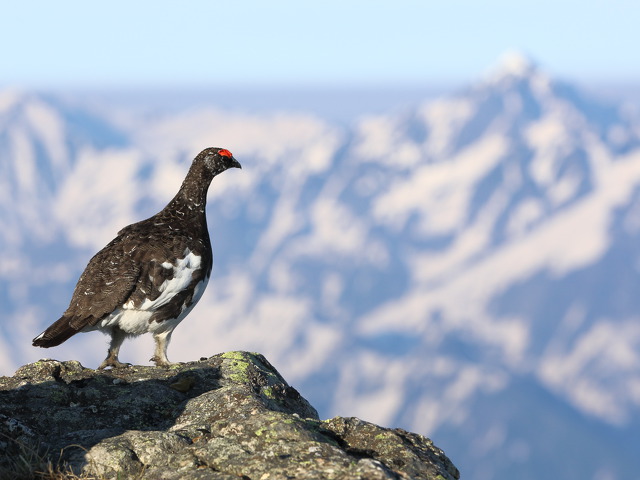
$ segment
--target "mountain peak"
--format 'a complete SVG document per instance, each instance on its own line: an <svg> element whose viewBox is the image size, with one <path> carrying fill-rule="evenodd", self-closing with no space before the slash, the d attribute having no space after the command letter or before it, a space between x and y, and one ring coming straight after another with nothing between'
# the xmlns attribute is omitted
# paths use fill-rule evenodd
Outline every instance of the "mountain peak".
<svg viewBox="0 0 640 480"><path fill-rule="evenodd" d="M489 69L488 76L489 80L495 82L507 78L513 78L524 79L532 77L539 71L536 63L531 57L520 51L516 50L512 50L504 53L495 65Z"/></svg>
<svg viewBox="0 0 640 480"><path fill-rule="evenodd" d="M537 66L533 59L522 52L515 50L511 50L501 56L498 62L498 69L504 74L509 74L519 76L525 76L531 73L537 69Z"/></svg>

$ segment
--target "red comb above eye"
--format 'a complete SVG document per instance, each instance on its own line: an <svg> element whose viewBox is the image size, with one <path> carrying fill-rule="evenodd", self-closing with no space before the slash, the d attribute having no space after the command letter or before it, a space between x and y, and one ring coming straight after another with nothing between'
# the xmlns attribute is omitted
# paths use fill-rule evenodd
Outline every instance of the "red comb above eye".
<svg viewBox="0 0 640 480"><path fill-rule="evenodd" d="M232 153L229 150L225 149L220 149L218 153L219 155L228 157L232 157Z"/></svg>

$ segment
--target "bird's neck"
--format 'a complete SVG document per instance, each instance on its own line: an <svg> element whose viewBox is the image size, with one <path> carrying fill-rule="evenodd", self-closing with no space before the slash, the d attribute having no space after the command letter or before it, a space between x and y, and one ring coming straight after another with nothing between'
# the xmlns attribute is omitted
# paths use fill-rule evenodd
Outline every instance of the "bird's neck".
<svg viewBox="0 0 640 480"><path fill-rule="evenodd" d="M201 165L197 164L193 164L190 169L178 192L165 208L163 212L175 212L178 218L183 217L204 216L207 198L208 189L214 176L208 169Z"/></svg>

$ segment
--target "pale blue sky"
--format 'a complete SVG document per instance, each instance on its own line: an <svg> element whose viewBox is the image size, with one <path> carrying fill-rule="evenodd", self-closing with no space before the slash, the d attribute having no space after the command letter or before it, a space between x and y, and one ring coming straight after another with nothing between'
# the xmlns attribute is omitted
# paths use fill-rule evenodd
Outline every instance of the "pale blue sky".
<svg viewBox="0 0 640 480"><path fill-rule="evenodd" d="M323 0L312 2L285 0L245 1L121 1L99 2L77 1L28 1L4 2L0 12L0 86L12 85L41 88L78 87L251 85L348 86L413 85L466 81L477 77L506 50L516 48L530 55L554 75L587 82L616 81L640 81L640 2L633 0L436 0Z"/></svg>

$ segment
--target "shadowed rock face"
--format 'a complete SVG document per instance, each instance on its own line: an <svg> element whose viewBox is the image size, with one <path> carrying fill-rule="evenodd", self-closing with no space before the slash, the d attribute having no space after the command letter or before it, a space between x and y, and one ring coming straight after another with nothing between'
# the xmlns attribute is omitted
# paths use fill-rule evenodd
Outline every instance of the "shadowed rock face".
<svg viewBox="0 0 640 480"><path fill-rule="evenodd" d="M315 409L289 385L262 355L244 352L230 352L197 361L166 368L140 366L108 371L95 371L73 361L44 360L21 367L13 377L0 377L0 450L8 453L0 457L0 473L9 471L25 445L40 450L40 455L54 463L68 464L75 472L107 478L171 479L304 478L431 479L450 480L459 478L458 470L428 438L399 429L388 429L354 418L338 417L321 422Z"/></svg>

